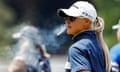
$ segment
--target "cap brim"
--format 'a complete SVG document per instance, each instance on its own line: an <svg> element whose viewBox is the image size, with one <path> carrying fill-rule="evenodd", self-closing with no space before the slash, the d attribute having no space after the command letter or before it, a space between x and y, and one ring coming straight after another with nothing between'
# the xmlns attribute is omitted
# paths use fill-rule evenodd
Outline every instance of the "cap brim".
<svg viewBox="0 0 120 72"><path fill-rule="evenodd" d="M112 29L114 30L120 28L120 25L116 25L112 26Z"/></svg>
<svg viewBox="0 0 120 72"><path fill-rule="evenodd" d="M57 12L58 16L64 17L68 16L63 9L59 9Z"/></svg>
<svg viewBox="0 0 120 72"><path fill-rule="evenodd" d="M59 16L63 17L70 16L76 17L80 15L77 10L71 8L69 9L58 9L58 16Z"/></svg>

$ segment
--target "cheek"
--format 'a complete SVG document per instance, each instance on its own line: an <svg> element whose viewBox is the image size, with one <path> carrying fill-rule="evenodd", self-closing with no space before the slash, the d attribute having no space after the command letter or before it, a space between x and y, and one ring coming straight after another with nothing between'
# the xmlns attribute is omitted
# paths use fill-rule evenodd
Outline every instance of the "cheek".
<svg viewBox="0 0 120 72"><path fill-rule="evenodd" d="M67 27L66 26L67 30L67 34L75 34L81 31L82 31L83 27L83 26L80 22L76 21L72 22L68 21L65 21L65 23Z"/></svg>
<svg viewBox="0 0 120 72"><path fill-rule="evenodd" d="M79 33L82 29L83 27L81 25L77 24L72 24L71 27L71 31L74 33L72 34L76 34Z"/></svg>
<svg viewBox="0 0 120 72"><path fill-rule="evenodd" d="M83 29L83 25L79 23L75 23L77 24L74 24L74 28L78 31L81 31Z"/></svg>

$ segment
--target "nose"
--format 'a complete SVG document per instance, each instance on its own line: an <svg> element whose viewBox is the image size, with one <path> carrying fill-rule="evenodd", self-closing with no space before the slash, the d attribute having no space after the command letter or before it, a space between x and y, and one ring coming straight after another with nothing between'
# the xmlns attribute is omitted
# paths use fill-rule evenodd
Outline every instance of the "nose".
<svg viewBox="0 0 120 72"><path fill-rule="evenodd" d="M69 20L65 20L65 24L70 24L70 21Z"/></svg>

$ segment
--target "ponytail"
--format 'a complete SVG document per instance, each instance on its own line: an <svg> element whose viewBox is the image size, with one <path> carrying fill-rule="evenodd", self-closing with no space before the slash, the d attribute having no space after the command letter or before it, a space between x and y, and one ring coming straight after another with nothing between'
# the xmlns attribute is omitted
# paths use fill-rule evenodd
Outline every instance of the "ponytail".
<svg viewBox="0 0 120 72"><path fill-rule="evenodd" d="M106 72L110 72L111 66L111 61L110 60L108 47L103 38L103 34L104 26L104 21L101 17L97 17L96 21L92 26L92 30L93 28L96 32L96 35L100 44L102 49L104 53L106 64Z"/></svg>

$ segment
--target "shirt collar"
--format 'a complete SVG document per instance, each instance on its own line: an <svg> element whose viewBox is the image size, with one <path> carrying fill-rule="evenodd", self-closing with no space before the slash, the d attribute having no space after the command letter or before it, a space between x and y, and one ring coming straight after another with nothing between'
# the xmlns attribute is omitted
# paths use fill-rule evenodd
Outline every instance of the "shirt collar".
<svg viewBox="0 0 120 72"><path fill-rule="evenodd" d="M95 30L88 30L80 32L74 36L73 37L72 39L73 41L77 41L84 38L96 38Z"/></svg>

